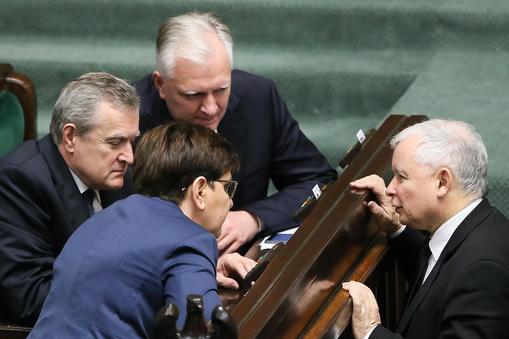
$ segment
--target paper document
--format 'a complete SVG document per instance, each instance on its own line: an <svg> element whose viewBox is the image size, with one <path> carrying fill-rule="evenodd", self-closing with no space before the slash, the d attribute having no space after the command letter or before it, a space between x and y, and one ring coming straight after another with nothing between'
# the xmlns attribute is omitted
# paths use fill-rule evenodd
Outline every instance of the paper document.
<svg viewBox="0 0 509 339"><path fill-rule="evenodd" d="M287 242L296 231L299 228L297 227L289 229L288 229L268 236L263 239L260 244L260 248L261 250L270 249L276 245L276 244L281 242L285 244L287 243Z"/></svg>

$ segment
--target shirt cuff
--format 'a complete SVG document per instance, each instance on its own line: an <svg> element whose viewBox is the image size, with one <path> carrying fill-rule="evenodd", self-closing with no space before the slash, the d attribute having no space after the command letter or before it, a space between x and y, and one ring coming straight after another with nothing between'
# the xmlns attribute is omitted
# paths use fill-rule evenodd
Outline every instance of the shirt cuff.
<svg viewBox="0 0 509 339"><path fill-rule="evenodd" d="M393 239L400 235L406 228L406 225L402 225L398 230L390 234L389 237L391 239Z"/></svg>

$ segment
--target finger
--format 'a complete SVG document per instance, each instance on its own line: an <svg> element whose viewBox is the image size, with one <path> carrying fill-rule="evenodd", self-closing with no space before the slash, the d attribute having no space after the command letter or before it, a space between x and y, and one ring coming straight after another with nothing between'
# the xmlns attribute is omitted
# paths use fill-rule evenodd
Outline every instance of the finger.
<svg viewBox="0 0 509 339"><path fill-rule="evenodd" d="M248 271L244 262L246 258L242 256L237 253L234 253L230 254L226 254L224 258L228 258L227 262L229 271L232 272L232 271L236 273L243 278L244 278Z"/></svg>
<svg viewBox="0 0 509 339"><path fill-rule="evenodd" d="M231 234L229 234L223 238L218 240L218 249L220 252L224 252L234 241L235 240L233 235Z"/></svg>
<svg viewBox="0 0 509 339"><path fill-rule="evenodd" d="M377 203L373 201L369 201L367 205L371 212L376 215L383 217L386 217L388 214L384 208L383 208Z"/></svg>
<svg viewBox="0 0 509 339"><path fill-rule="evenodd" d="M237 240L232 242L231 242L226 246L224 247L223 252L224 253L232 253L236 251L242 244L243 243Z"/></svg>
<svg viewBox="0 0 509 339"><path fill-rule="evenodd" d="M238 283L233 279L225 276L221 274L218 274L217 277L217 281L219 286L230 289L238 289L239 287Z"/></svg>
<svg viewBox="0 0 509 339"><path fill-rule="evenodd" d="M221 230L221 234L220 235L217 239L218 242L223 240L223 239L229 235L229 233L227 229L223 226Z"/></svg>
<svg viewBox="0 0 509 339"><path fill-rule="evenodd" d="M243 257L243 261L242 262L245 268L248 272L254 268L256 266L257 262L249 258L245 257Z"/></svg>

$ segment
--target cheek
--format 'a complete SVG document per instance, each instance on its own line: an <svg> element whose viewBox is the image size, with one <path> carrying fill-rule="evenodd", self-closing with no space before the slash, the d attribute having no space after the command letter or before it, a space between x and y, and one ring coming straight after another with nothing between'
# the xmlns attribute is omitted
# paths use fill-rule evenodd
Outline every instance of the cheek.
<svg viewBox="0 0 509 339"><path fill-rule="evenodd" d="M217 102L220 107L226 107L228 103L229 99L229 93L219 96L216 100Z"/></svg>
<svg viewBox="0 0 509 339"><path fill-rule="evenodd" d="M194 100L190 101L182 98L178 98L174 100L166 100L167 105L173 117L177 120L188 120L193 118L196 114L200 107L200 104L198 100Z"/></svg>

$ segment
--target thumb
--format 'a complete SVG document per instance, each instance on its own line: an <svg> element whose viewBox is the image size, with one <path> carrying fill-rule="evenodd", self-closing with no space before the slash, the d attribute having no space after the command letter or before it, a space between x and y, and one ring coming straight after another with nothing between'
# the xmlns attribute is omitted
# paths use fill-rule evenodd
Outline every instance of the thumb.
<svg viewBox="0 0 509 339"><path fill-rule="evenodd" d="M218 273L217 276L217 282L220 287L231 289L235 289L235 290L239 288L239 286L237 282L234 279L230 278Z"/></svg>

